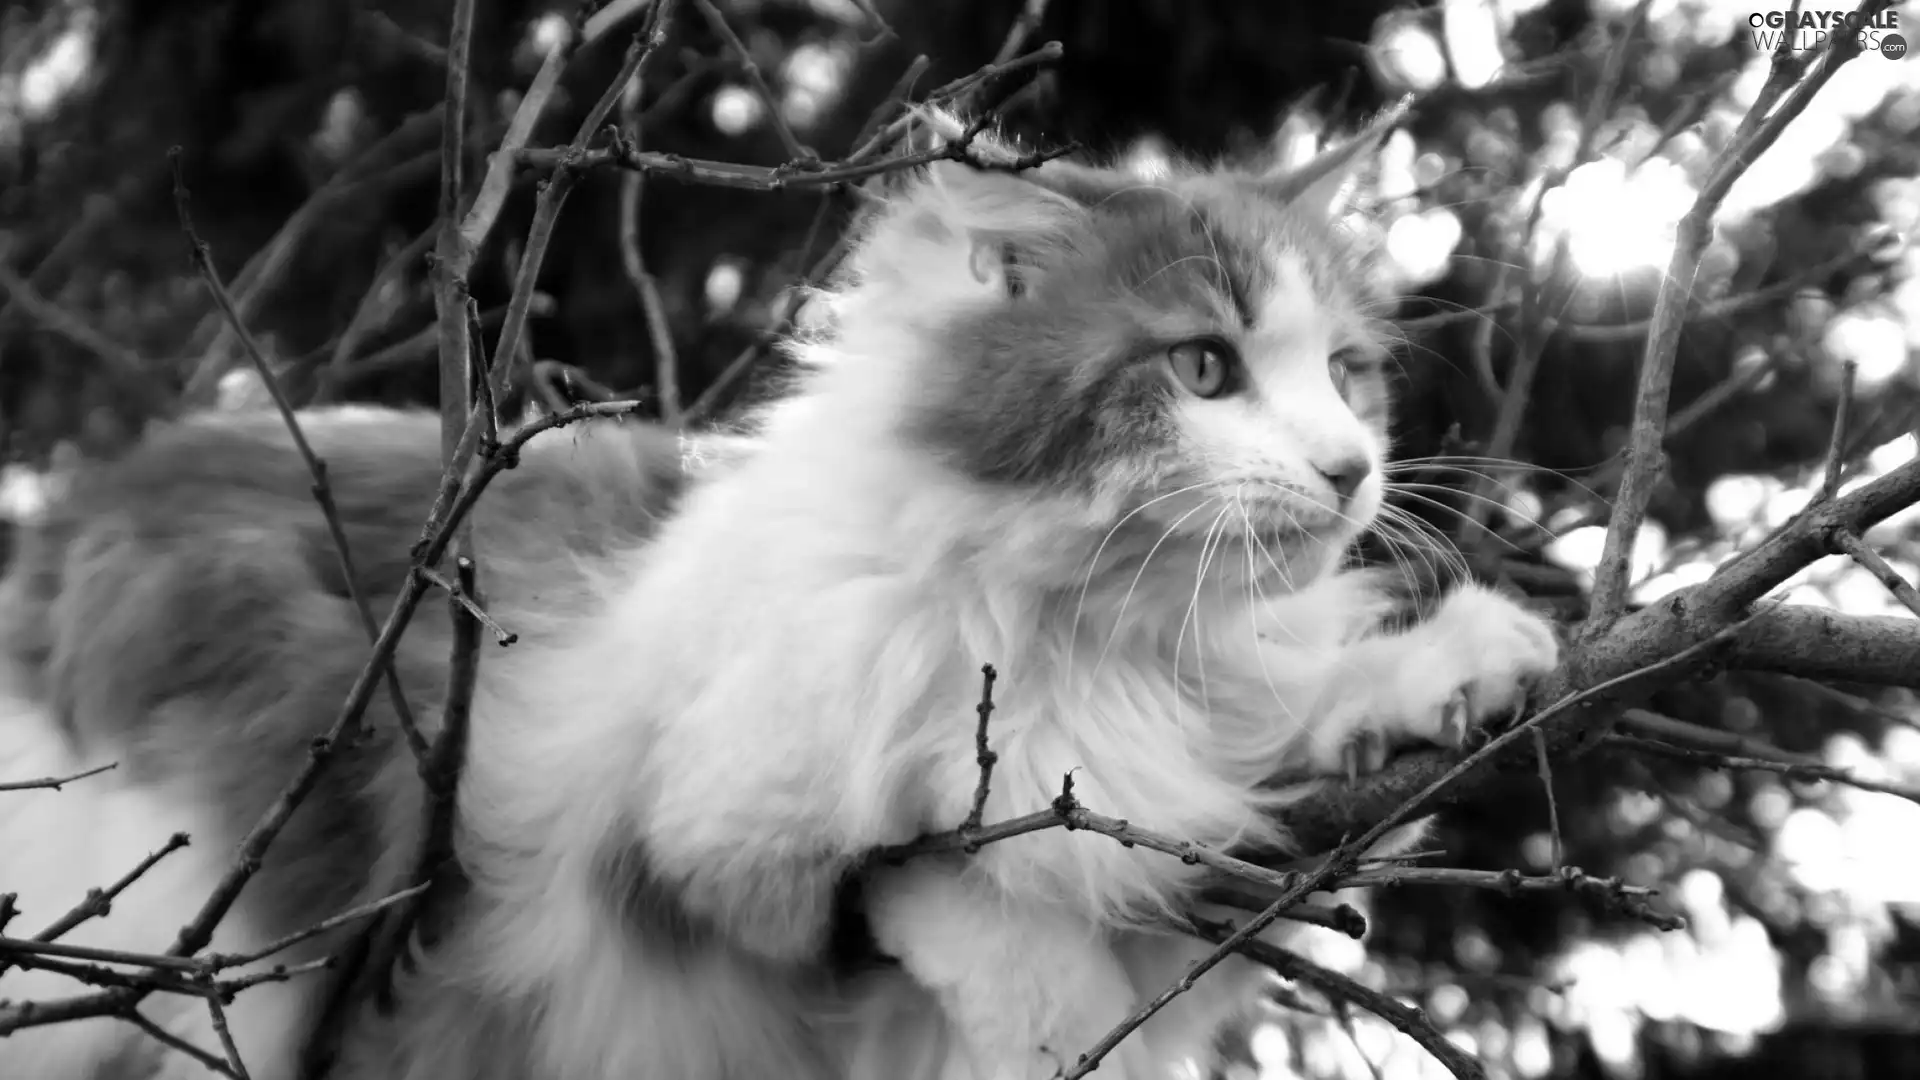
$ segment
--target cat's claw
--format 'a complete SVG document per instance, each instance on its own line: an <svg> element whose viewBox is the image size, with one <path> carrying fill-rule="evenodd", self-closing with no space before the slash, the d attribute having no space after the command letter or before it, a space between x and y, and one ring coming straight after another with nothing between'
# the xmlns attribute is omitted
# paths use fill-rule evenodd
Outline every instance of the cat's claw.
<svg viewBox="0 0 1920 1080"><path fill-rule="evenodd" d="M1356 785L1361 775L1370 775L1384 768L1389 752L1386 736L1377 730L1362 730L1342 747L1342 761L1348 785Z"/></svg>
<svg viewBox="0 0 1920 1080"><path fill-rule="evenodd" d="M1315 772L1356 782L1360 776L1384 769L1390 749L1422 745L1460 750L1479 727L1524 705L1531 682L1551 671L1558 659L1558 640L1550 621L1489 589L1470 585L1451 593L1434 618L1399 637L1372 657L1373 665L1333 709L1323 716L1311 759Z"/></svg>
<svg viewBox="0 0 1920 1080"><path fill-rule="evenodd" d="M1436 738L1438 744L1451 749L1459 749L1465 744L1474 712L1470 687L1460 687L1445 705Z"/></svg>

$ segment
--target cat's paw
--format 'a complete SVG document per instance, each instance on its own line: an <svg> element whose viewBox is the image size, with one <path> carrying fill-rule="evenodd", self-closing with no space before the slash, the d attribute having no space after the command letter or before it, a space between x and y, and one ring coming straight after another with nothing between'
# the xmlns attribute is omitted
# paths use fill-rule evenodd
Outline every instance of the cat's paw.
<svg viewBox="0 0 1920 1080"><path fill-rule="evenodd" d="M1490 718L1507 714L1523 702L1529 683L1551 671L1559 659L1559 640L1550 621L1482 585L1467 585L1450 594L1429 620L1401 635L1361 643L1364 657L1351 674L1361 681L1343 690L1315 725L1312 757L1315 770L1354 779L1382 768L1395 748L1418 742L1456 748Z"/></svg>

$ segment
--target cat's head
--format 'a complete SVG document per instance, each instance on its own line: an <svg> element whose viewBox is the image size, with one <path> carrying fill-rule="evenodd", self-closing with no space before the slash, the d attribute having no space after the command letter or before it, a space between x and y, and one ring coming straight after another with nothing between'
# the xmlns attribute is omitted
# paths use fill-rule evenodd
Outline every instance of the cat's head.
<svg viewBox="0 0 1920 1080"><path fill-rule="evenodd" d="M1399 119L1397 109L1357 137L1292 170L1262 173L1182 168L1150 181L1125 171L1059 163L1019 172L944 160L907 185L875 214L850 260L859 319L917 339L897 426L905 437L966 477L990 487L1082 497L1100 526L1126 520L1155 536L1204 542L1208 534L1303 554L1344 549L1373 522L1382 502L1388 401L1380 306L1359 244L1340 225L1350 180ZM1006 163L1012 150L975 145L982 159Z"/></svg>

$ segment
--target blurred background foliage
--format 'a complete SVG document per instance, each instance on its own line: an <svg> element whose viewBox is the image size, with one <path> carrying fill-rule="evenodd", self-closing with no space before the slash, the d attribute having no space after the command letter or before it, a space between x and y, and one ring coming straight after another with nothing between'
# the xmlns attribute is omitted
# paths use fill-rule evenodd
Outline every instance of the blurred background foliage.
<svg viewBox="0 0 1920 1080"><path fill-rule="evenodd" d="M1150 175L1172 155L1234 156L1311 142L1322 124L1416 92L1415 119L1386 149L1365 221L1405 302L1400 451L1404 456L1493 454L1526 463L1477 479L1447 464L1403 472L1401 537L1378 554L1432 567L1450 537L1484 574L1507 577L1575 619L1600 542L1594 511L1616 481L1642 333L1677 221L1765 76L1745 4L1718 0L1352 0L1053 0L1031 42L1060 40L1065 57L1005 102L1006 129L1038 146L1073 140ZM447 12L445 0L17 0L0 10L0 427L11 501L62 443L104 454L180 402L248 401L259 393L192 269L170 202L166 150L181 145L199 227L285 378L300 398L430 403L435 381L427 264L418 240L433 223ZM1313 955L1420 1003L1504 1077L1920 1076L1920 808L1893 797L1602 750L1552 771L1564 862L1661 889L1691 928L1666 934L1559 896L1408 887L1374 895L1369 949L1323 934ZM1920 313L1920 61L1869 54L1855 60L1733 191L1703 268L1675 373L1672 463L1637 551L1642 601L1694 580L1803 504L1829 437L1843 360L1858 365L1859 399L1847 444L1854 483L1913 457ZM639 229L690 400L776 322L785 292L829 243L851 204L843 198L696 187L654 177L644 184ZM974 70L994 56L1024 0L880 0L885 35L854 0L732 0L722 6L768 76L788 124L827 159L843 153L917 53L932 60L919 90ZM530 345L546 388L526 394L529 409L574 396L652 394L654 349L618 246L622 178L596 172L574 190L545 264ZM1910 695L1732 672L1661 695L1655 708L1890 780L1920 780L1920 708ZM685 12L636 105L643 145L701 158L775 165L784 157L761 102L708 26ZM1236 1074L1412 1077L1437 1067L1370 1017L1304 1017L1297 996L1228 1040ZM474 35L469 177L475 179L544 53L576 35L571 3L482 0ZM1544 873L1557 859L1543 781L1518 777L1443 825L1449 864ZM563 142L612 74L645 3L618 0L596 17L615 29L582 48L531 144ZM531 213L533 180L523 176L473 275L485 325L496 329ZM1865 572L1829 559L1794 579L1788 598L1852 611L1905 614ZM1911 579L1917 566L1912 513L1868 536ZM1501 411L1518 383L1531 389L1518 425L1502 432Z"/></svg>

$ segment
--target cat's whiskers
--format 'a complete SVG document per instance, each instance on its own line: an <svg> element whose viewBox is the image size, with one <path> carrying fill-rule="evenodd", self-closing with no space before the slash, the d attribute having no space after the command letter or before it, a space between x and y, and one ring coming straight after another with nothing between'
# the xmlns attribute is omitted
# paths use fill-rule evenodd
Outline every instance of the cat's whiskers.
<svg viewBox="0 0 1920 1080"><path fill-rule="evenodd" d="M1468 514L1448 505L1440 500L1412 489L1415 487L1427 485L1396 485L1395 491L1402 492L1408 497L1422 502L1469 524L1490 538L1516 553L1524 553L1525 549L1501 534L1494 528ZM1444 492L1451 493L1451 489L1439 488Z"/></svg>
<svg viewBox="0 0 1920 1080"><path fill-rule="evenodd" d="M1211 720L1205 666L1205 649L1199 625L1200 595L1209 565L1225 540L1226 532L1224 525L1233 509L1232 503L1228 502L1223 505L1203 536L1199 558L1196 567L1194 584L1187 610L1181 621L1177 635L1173 663L1175 672L1181 672L1183 649L1188 626L1191 622L1196 645L1195 669L1202 707L1208 709L1208 719ZM1176 695L1174 706L1176 723L1180 722L1182 703L1185 695Z"/></svg>
<svg viewBox="0 0 1920 1080"><path fill-rule="evenodd" d="M1089 677L1097 676L1113 644L1123 627L1126 611L1149 564L1162 545L1191 517L1210 506L1217 496L1210 496L1168 525L1143 558L1113 617L1113 624Z"/></svg>
<svg viewBox="0 0 1920 1080"><path fill-rule="evenodd" d="M1495 475L1493 471L1546 476L1564 482L1588 497L1600 498L1599 493L1567 471L1520 461L1490 457L1467 455L1432 455L1424 457L1404 458L1389 463L1383 471L1390 477L1397 473L1432 471L1455 472L1482 479L1503 490L1512 487Z"/></svg>
<svg viewBox="0 0 1920 1080"><path fill-rule="evenodd" d="M1429 524L1397 508L1383 507L1377 532L1388 545L1388 552L1402 570L1412 577L1411 561L1403 553L1410 550L1416 555L1436 581L1445 578L1456 581L1470 578L1465 561L1446 536ZM1435 542L1421 542L1422 535L1431 535Z"/></svg>
<svg viewBox="0 0 1920 1080"><path fill-rule="evenodd" d="M1489 497L1443 485L1418 482L1395 482L1391 490L1406 492L1409 497L1418 499L1456 516L1471 518L1471 515L1444 503L1444 496L1462 495L1472 502L1479 502L1495 512L1512 519L1517 524L1533 530L1552 540L1561 539L1557 532L1536 517L1522 513L1511 506ZM1418 492L1434 492L1443 498L1437 499ZM1475 521L1475 525L1486 529L1485 522Z"/></svg>
<svg viewBox="0 0 1920 1080"><path fill-rule="evenodd" d="M1068 648L1069 666L1077 657L1077 638L1093 576L1099 571L1100 559L1108 544L1128 522L1157 503L1206 487L1205 482L1183 486L1153 497L1126 512L1106 531L1089 561L1070 627ZM1146 569L1144 559L1140 571ZM1135 585L1140 580L1136 574Z"/></svg>
<svg viewBox="0 0 1920 1080"><path fill-rule="evenodd" d="M1395 542L1418 551L1425 557L1438 558L1443 566L1454 572L1465 573L1466 559L1451 538L1436 526L1400 507L1383 508L1383 524L1391 523L1395 530Z"/></svg>
<svg viewBox="0 0 1920 1080"><path fill-rule="evenodd" d="M1259 616L1269 601L1260 582L1261 575L1255 570L1254 555L1257 548L1271 565L1271 558L1255 535L1240 492L1236 491L1234 499L1241 516L1247 564L1248 616L1252 651L1263 680L1273 698L1291 724L1297 721L1268 668L1264 639L1261 634Z"/></svg>
<svg viewBox="0 0 1920 1080"><path fill-rule="evenodd" d="M1256 541L1263 557L1269 566L1291 592L1297 591L1298 587L1291 576L1289 569L1281 564L1285 562L1285 550L1283 545L1280 554L1280 562L1276 562L1271 547L1256 535ZM1284 506L1279 507L1289 518L1295 531L1305 535L1310 535L1298 525L1297 521ZM1292 630L1286 630L1288 636L1292 638L1295 644L1304 644Z"/></svg>

